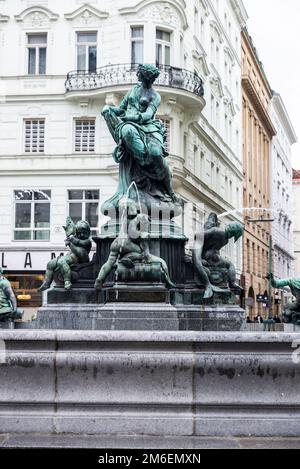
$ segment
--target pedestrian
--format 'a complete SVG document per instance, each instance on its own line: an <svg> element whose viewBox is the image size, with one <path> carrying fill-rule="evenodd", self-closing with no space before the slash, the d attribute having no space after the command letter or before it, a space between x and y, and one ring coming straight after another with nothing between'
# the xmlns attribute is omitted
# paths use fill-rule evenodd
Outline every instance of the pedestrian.
<svg viewBox="0 0 300 469"><path fill-rule="evenodd" d="M258 313L258 314L255 318L255 322L258 323L263 323L264 321L264 320L260 313Z"/></svg>

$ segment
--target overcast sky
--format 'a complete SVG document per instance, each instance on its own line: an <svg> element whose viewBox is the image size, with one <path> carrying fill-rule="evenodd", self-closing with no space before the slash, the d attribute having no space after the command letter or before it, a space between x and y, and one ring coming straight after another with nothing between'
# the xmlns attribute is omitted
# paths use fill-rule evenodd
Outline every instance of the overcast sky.
<svg viewBox="0 0 300 469"><path fill-rule="evenodd" d="M280 94L284 102L297 135L299 141L300 139L300 0L243 0L245 6L249 16L249 19L247 24L249 32L253 39L272 89ZM300 170L300 143L293 145L293 167Z"/></svg>

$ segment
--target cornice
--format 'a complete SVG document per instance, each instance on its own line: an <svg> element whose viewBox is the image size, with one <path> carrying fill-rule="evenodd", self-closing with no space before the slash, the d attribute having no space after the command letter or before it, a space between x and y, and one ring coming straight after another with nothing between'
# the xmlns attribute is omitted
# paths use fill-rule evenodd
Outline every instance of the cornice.
<svg viewBox="0 0 300 469"><path fill-rule="evenodd" d="M277 134L276 130L269 114L265 108L258 94L252 81L248 75L242 75L242 85L244 90L247 94L251 101L257 113L261 119L267 132L270 139Z"/></svg>
<svg viewBox="0 0 300 469"><path fill-rule="evenodd" d="M142 0L133 7L127 7L119 9L119 15L131 15L139 13L140 11L148 6L158 4L160 8L166 9L171 6L176 9L181 17L184 31L188 28L188 22L186 12L185 13L186 8L186 4L184 0L169 0L162 2L158 0Z"/></svg>
<svg viewBox="0 0 300 469"><path fill-rule="evenodd" d="M273 106L273 108L279 118L281 123L283 126L285 131L288 136L290 145L297 143L297 136L292 124L285 106L280 94L276 93L274 93L270 103L271 107Z"/></svg>
<svg viewBox="0 0 300 469"><path fill-rule="evenodd" d="M33 6L24 10L19 14L15 16L15 20L18 22L23 22L27 16L31 14L32 13L41 13L45 15L46 15L50 22L51 21L56 21L59 17L59 15L54 13L49 9L45 7L41 6Z"/></svg>
<svg viewBox="0 0 300 469"><path fill-rule="evenodd" d="M272 98L273 92L263 67L263 65L258 55L257 49L256 49L252 39L248 32L247 28L242 29L242 38L243 44L241 44L246 46L251 56L265 87L266 91L268 94L270 99Z"/></svg>
<svg viewBox="0 0 300 469"><path fill-rule="evenodd" d="M101 11L98 9L89 4L85 4L80 7L74 11L70 13L67 13L64 15L65 19L71 21L83 15L87 12L96 17L100 19L104 19L108 18L109 14L108 12Z"/></svg>
<svg viewBox="0 0 300 469"><path fill-rule="evenodd" d="M248 19L249 18L247 12L243 3L242 0L230 0L230 3L232 7L237 19L239 23L241 28L245 27Z"/></svg>

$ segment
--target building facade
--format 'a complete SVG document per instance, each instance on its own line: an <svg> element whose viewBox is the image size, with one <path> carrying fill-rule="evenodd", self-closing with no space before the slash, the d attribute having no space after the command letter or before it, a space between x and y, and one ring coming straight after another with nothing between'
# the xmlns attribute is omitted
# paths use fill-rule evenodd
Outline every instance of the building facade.
<svg viewBox="0 0 300 469"><path fill-rule="evenodd" d="M299 217L300 211L300 170L293 170L293 227L294 249L294 276L300 279L300 215Z"/></svg>
<svg viewBox="0 0 300 469"><path fill-rule="evenodd" d="M293 175L291 157L292 159L292 145L298 140L294 130L281 96L277 93L273 93L269 111L276 130L276 135L272 138L271 155L271 206L273 210L274 221L272 225L273 253L273 265L275 277L284 278L288 278L293 276L294 268L294 253L293 230L292 222L293 218ZM281 314L282 309L287 302L291 300L289 289L287 287L287 291L274 291L274 297L275 301L274 310L277 314Z"/></svg>
<svg viewBox="0 0 300 469"><path fill-rule="evenodd" d="M0 260L18 293L30 292L32 306L41 301L36 291L48 260L65 251L62 225L69 214L75 221L83 218L90 222L94 235L98 232L105 219L100 210L101 203L115 193L118 177L118 169L111 156L114 145L100 112L104 104L116 104L136 81L134 63L155 63L162 68L156 87L163 99L158 113L167 128L169 160L173 173L174 186L185 202L184 230L190 240L200 218L212 211L218 213L231 212L242 204L241 67L241 29L245 24L247 16L241 0L170 0L166 1L144 0L99 0L62 2L58 0L0 0L0 212L1 220L0 245ZM240 276L242 268L242 245L231 243L227 252L236 264ZM237 218L234 213L224 218L224 222ZM204 99L201 92L203 83Z"/></svg>
<svg viewBox="0 0 300 469"><path fill-rule="evenodd" d="M272 138L276 133L269 110L270 102L272 98L272 91L266 77L251 38L246 29L242 33L242 68L243 118L243 137L244 180L243 197L244 207L259 209L245 212L245 228L243 261L244 261L243 283L245 298L245 306L250 317L254 317L259 313L266 317L268 313L265 302L256 301L263 297L268 297L268 282L265 277L268 271L269 253L269 244L271 232L271 223L264 221L269 219L270 212L264 210L271 208L271 180L270 155Z"/></svg>

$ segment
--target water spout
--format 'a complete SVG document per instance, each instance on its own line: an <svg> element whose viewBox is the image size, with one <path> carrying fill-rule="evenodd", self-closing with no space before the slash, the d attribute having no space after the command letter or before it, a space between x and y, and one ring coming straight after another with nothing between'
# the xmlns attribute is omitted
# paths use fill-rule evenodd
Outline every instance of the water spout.
<svg viewBox="0 0 300 469"><path fill-rule="evenodd" d="M225 212L219 215L217 219L221 219L229 215L238 214L240 213L241 214L247 211L253 212L254 211L262 211L266 212L279 213L280 210L277 209L277 210L269 208L253 207L242 207L244 208L239 208L234 210Z"/></svg>

